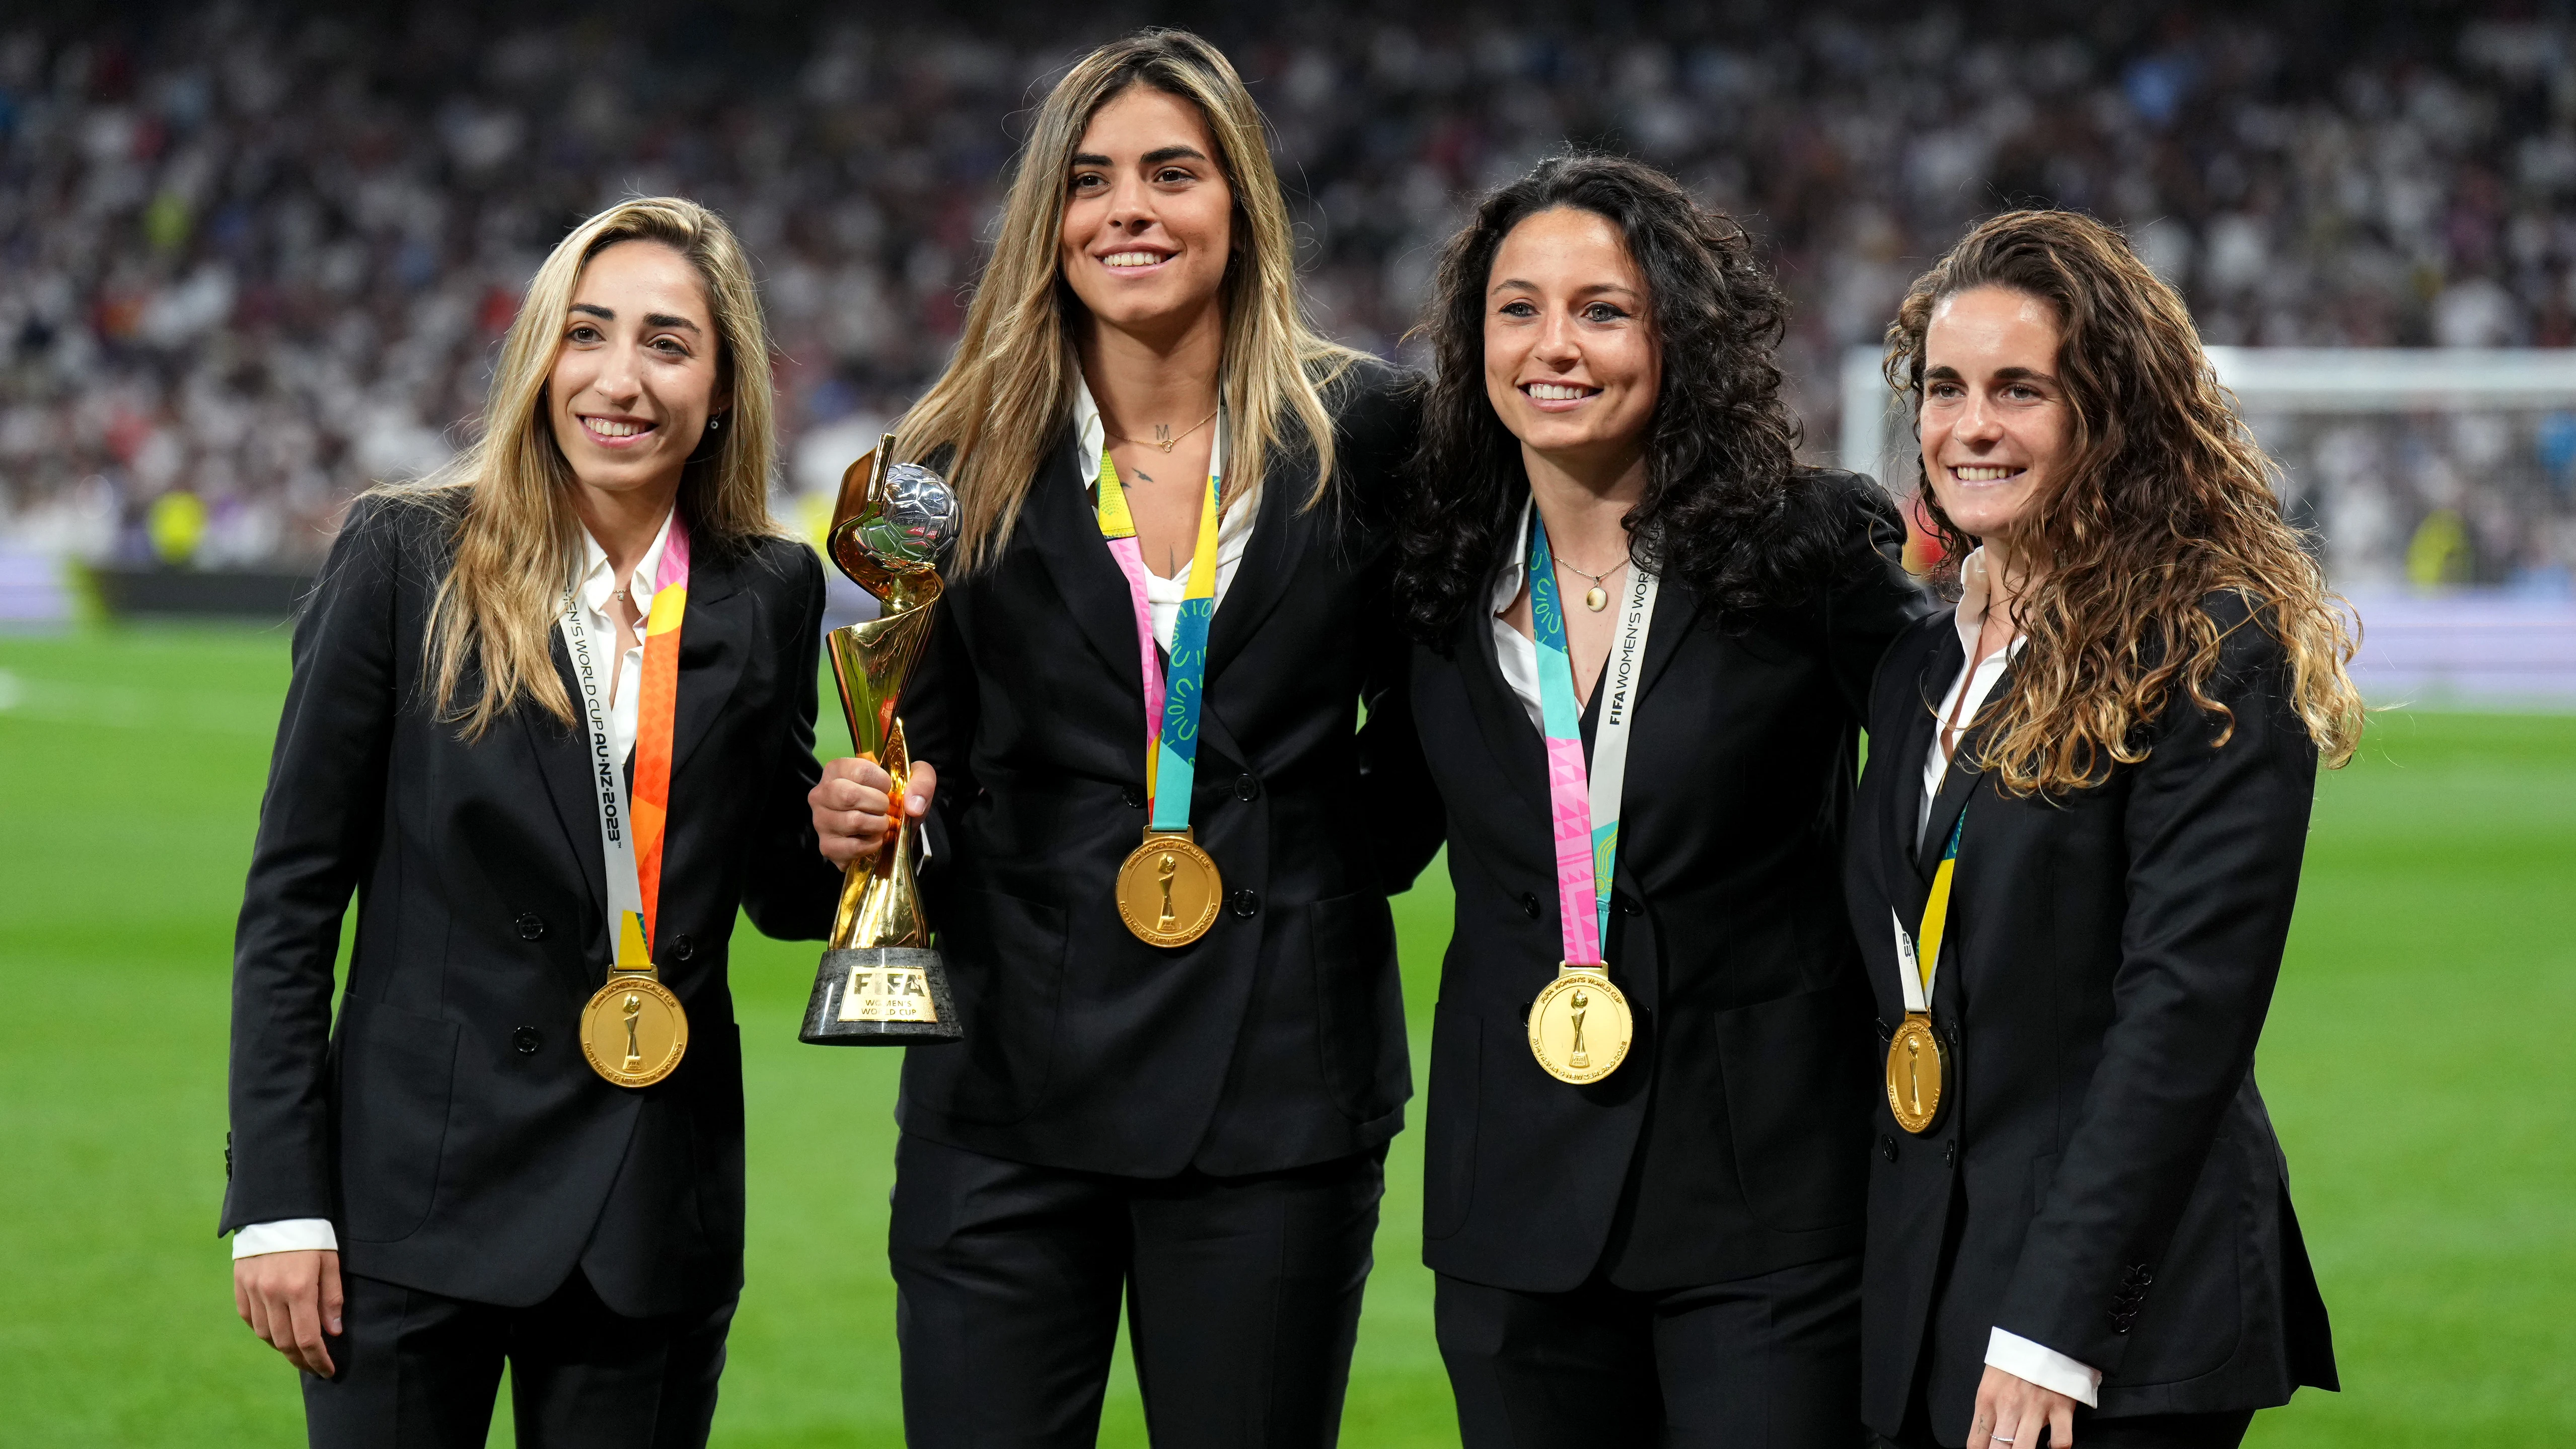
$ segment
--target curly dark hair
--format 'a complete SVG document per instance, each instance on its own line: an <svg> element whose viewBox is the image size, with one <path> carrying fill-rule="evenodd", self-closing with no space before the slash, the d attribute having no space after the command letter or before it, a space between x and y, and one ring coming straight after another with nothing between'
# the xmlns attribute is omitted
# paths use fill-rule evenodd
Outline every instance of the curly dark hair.
<svg viewBox="0 0 2576 1449"><path fill-rule="evenodd" d="M1696 203L1671 177L1630 159L1576 153L1548 159L1523 178L1489 194L1442 253L1433 305L1420 329L1434 349L1397 579L1405 622L1425 642L1440 648L1489 583L1528 488L1517 443L1490 406L1484 383L1485 289L1501 241L1525 218L1562 207L1592 212L1618 228L1646 284L1663 371L1645 446L1648 484L1625 521L1639 562L1688 584L1724 627L1757 610L1806 598L1830 573L1837 530L1832 496L1821 474L1794 463L1800 431L1782 402L1774 349L1784 330L1785 299L1739 222Z"/></svg>

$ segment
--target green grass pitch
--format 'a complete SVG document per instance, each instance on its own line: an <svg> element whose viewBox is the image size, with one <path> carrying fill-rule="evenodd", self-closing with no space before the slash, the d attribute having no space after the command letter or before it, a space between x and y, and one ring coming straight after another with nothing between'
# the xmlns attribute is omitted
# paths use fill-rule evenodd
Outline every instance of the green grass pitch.
<svg viewBox="0 0 2576 1449"><path fill-rule="evenodd" d="M225 1246L212 1235L221 1187L229 942L286 665L284 630L158 628L0 641L0 1442L38 1446L294 1444L302 1436L294 1375L232 1317ZM2335 1319L2346 1392L2313 1394L2256 1421L2257 1446L2541 1445L2576 1439L2576 966L2576 718L2397 713L2378 718L2361 761L2323 782L2291 956L2261 1054L2261 1077L2290 1157L2299 1207ZM892 1053L806 1050L794 1039L817 948L762 941L744 928L734 962L750 1099L750 1275L715 1433L726 1447L899 1443L892 1290L883 1259L896 1061ZM1352 1446L1453 1445L1455 1430L1431 1330L1429 1277L1418 1261L1419 1132L1399 1137L1345 1420ZM1398 906L1412 1020L1428 1022L1447 910L1446 880L1431 879ZM1115 1375L1101 1442L1145 1442L1131 1374Z"/></svg>

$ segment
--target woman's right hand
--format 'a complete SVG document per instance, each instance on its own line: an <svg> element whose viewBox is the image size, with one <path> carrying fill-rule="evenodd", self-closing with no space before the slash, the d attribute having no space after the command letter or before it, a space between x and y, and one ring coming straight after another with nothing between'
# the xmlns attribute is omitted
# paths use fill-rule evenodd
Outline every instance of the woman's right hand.
<svg viewBox="0 0 2576 1449"><path fill-rule="evenodd" d="M822 779L808 794L820 854L844 870L854 861L873 857L888 836L890 776L879 764L861 757L835 759L825 766ZM936 790L936 770L928 763L914 762L910 769L905 810L916 820L927 813Z"/></svg>

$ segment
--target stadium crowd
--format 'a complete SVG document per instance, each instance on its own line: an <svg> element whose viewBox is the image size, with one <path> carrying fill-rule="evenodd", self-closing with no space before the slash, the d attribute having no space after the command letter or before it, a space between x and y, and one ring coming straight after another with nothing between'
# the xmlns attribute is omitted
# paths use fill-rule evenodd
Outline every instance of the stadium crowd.
<svg viewBox="0 0 2576 1449"><path fill-rule="evenodd" d="M0 33L0 537L103 559L186 555L201 565L310 561L355 489L435 467L470 427L490 352L534 263L570 223L621 193L678 191L725 211L760 259L778 349L793 488L836 473L839 443L899 407L950 346L1032 86L1101 34L1155 16L1002 9L989 18L792 27L723 9L666 12L640 28L598 14L532 24L421 5L387 16L230 0ZM2049 6L1997 34L1956 9L1736 7L1731 19L1607 12L1574 25L1521 13L1343 1L1200 17L1255 84L1301 207L1313 307L1331 333L1395 356L1463 199L1571 141L1648 158L1751 222L1798 303L1786 352L1813 453L1833 448L1839 353L1877 337L1909 278L1974 215L2022 200L2077 206L2127 226L2152 262L2184 285L2209 341L2273 345L2568 345L2576 342L2576 31L2559 22L2357 19L2340 6L2212 8L2195 19L2123 20L2120 7ZM2426 497L2384 468L2392 544L2445 501L2469 520L2477 578L2564 566L2576 553L2567 500L2576 449L2541 446L2508 508Z"/></svg>

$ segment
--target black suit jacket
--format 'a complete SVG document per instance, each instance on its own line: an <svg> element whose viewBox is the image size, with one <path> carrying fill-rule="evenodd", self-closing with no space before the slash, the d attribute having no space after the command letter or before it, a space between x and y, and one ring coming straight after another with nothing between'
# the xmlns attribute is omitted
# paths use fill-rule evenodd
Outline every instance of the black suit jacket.
<svg viewBox="0 0 2576 1449"><path fill-rule="evenodd" d="M334 1221L347 1271L467 1300L517 1306L541 1301L579 1264L608 1305L631 1315L674 1311L739 1286L743 1203L740 1053L725 971L738 904L770 935L819 938L827 929L839 879L815 852L804 794L820 773L812 754L821 573L809 548L770 539L734 559L703 543L696 551L683 627L657 965L688 1011L691 1044L679 1069L653 1088L621 1090L593 1074L577 1044L577 1015L609 967L603 858L580 734L525 704L468 745L427 704L422 647L429 607L452 548L446 504L369 500L354 507L294 634L293 669L240 918L235 958L230 1087L232 1170L220 1227L316 1216ZM335 1023L331 1007L341 923L353 888L360 902L345 994ZM559 638L553 654L568 691L574 682Z"/></svg>
<svg viewBox="0 0 2576 1449"><path fill-rule="evenodd" d="M2209 695L2233 712L2233 735L2185 697L2170 704L2143 736L2148 758L2066 799L2012 798L1970 766L1954 765L1918 837L1921 774L1939 704L1965 656L1949 612L1927 619L1891 650L1872 697L1873 740L1847 859L1847 895L1883 1029L1903 1016L1891 911L1915 928L1949 829L1966 814L1931 1014L1959 1060L1953 1103L1929 1136L1908 1137L1877 1100L1865 1289L1865 1417L1882 1432L1897 1432L1923 1355L1929 1355L1930 1423L1943 1444L1964 1443L1990 1330L1998 1326L2103 1371L2102 1414L2210 1412L2278 1405L2300 1384L2336 1386L2327 1321L2288 1197L2284 1160L2252 1075L2253 1054L2278 973L2298 882L2318 754L2290 701L2285 655L2233 594L2205 604L2230 634Z"/></svg>
<svg viewBox="0 0 2576 1449"><path fill-rule="evenodd" d="M1627 765L1607 962L1639 1019L1631 1058L1600 1084L1569 1087L1544 1074L1527 1048L1525 1012L1562 957L1543 738L1499 671L1481 598L1442 649L1416 650L1412 688L1421 737L1446 810L1456 913L1435 1019L1426 1169L1425 1260L1440 1272L1524 1292L1573 1289L1600 1267L1620 1286L1648 1290L1716 1281L1855 1250L1859 1244L1870 1085L1868 1008L1844 917L1838 863L1868 682L1885 645L1929 603L1896 563L1903 535L1892 505L1867 479L1837 474L1835 508L1842 539L1834 579L1806 602L1722 627L1685 583L1664 580L1656 603Z"/></svg>
<svg viewBox="0 0 2576 1449"><path fill-rule="evenodd" d="M1400 688L1403 648L1388 603L1391 504L1414 416L1391 369L1369 362L1331 388L1340 473L1329 501L1307 510L1313 455L1302 444L1281 450L1261 484L1256 532L1212 622L1191 822L1221 871L1229 902L1208 934L1185 948L1154 948L1135 939L1116 914L1111 882L1145 828L1144 708L1129 587L1100 536L1067 431L1047 451L1008 546L991 565L951 582L901 708L912 755L941 769L924 889L965 1028L962 1043L908 1051L899 1114L905 1131L1008 1160L1147 1178L1195 1168L1232 1175L1329 1160L1381 1143L1398 1130L1410 1085L1388 896L1418 872L1433 844L1396 852L1374 832L1370 795L1420 773Z"/></svg>

